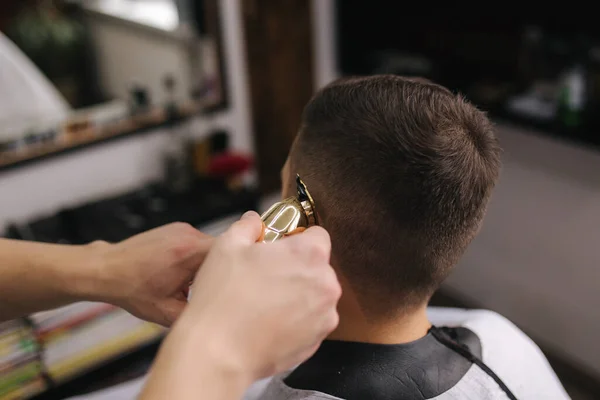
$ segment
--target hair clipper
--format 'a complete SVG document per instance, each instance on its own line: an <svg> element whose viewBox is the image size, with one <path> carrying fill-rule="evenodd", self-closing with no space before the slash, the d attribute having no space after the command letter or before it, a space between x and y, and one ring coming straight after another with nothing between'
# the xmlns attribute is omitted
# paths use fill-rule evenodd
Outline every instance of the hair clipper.
<svg viewBox="0 0 600 400"><path fill-rule="evenodd" d="M305 185L297 174L296 178L297 190L297 196L287 198L271 206L261 217L263 224L263 233L259 242L272 242L291 235L302 232L309 227L317 224L317 219L315 211L314 202Z"/></svg>

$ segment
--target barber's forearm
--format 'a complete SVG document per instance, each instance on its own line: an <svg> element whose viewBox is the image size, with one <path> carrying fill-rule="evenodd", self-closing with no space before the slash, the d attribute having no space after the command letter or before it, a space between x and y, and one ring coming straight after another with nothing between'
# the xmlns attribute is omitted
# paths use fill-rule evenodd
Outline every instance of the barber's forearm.
<svg viewBox="0 0 600 400"><path fill-rule="evenodd" d="M92 299L97 290L98 281L96 278L99 266L94 256L94 244L82 246L56 245L4 239L0 239L0 321L12 319L38 311L61 306L69 303L86 299Z"/></svg>
<svg viewBox="0 0 600 400"><path fill-rule="evenodd" d="M186 317L182 317L164 341L150 373L140 400L160 400L170 398L181 400L196 400L200 399L223 400L240 400L254 380L242 365L235 363L236 354L229 354L232 347L226 348L226 343L220 342L219 332L210 332L200 327L193 321L191 325Z"/></svg>

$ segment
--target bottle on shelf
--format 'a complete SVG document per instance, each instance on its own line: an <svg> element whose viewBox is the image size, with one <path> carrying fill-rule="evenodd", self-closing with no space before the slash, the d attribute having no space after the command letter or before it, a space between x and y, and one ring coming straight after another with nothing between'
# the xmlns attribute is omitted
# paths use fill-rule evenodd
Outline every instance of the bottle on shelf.
<svg viewBox="0 0 600 400"><path fill-rule="evenodd" d="M586 84L585 71L583 65L577 63L568 69L562 78L559 99L559 118L561 124L568 128L577 128L581 126L583 122L583 114L585 110Z"/></svg>

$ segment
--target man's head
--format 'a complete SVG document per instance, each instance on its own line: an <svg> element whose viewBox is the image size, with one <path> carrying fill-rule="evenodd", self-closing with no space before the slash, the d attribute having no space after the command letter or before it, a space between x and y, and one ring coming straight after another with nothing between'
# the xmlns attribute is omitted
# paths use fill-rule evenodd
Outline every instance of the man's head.
<svg viewBox="0 0 600 400"><path fill-rule="evenodd" d="M421 306L447 276L477 232L485 212L486 206L500 169L500 150L490 122L484 114L459 96L440 86L421 80L383 75L339 80L318 91L305 108L301 127L283 172L284 196L292 195L295 191L294 175L299 173L314 198L320 224L329 231L332 241L332 263L349 283L363 311L374 317L382 317Z"/></svg>

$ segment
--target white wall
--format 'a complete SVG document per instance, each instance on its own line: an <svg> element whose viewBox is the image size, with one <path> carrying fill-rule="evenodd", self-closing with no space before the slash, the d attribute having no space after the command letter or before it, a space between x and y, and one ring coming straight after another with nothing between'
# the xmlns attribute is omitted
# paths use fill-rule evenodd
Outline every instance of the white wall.
<svg viewBox="0 0 600 400"><path fill-rule="evenodd" d="M0 171L0 233L9 221L21 221L58 211L62 207L78 204L110 194L130 190L160 176L159 157L167 137L157 132L153 134L131 137L8 171ZM226 128L232 135L231 145L238 150L253 151L247 83L247 75L243 42L239 0L221 0L219 3L224 24L224 35L226 74L231 105L228 110L209 118L198 118L190 123L192 131L201 134L214 127ZM146 64L150 68L156 61L150 45L140 57L147 57ZM120 46L119 41L115 38L111 46Z"/></svg>
<svg viewBox="0 0 600 400"><path fill-rule="evenodd" d="M445 284L445 288L483 307L499 311L546 346L600 378L600 348L596 343L600 329L600 250L600 152L560 142L522 128L502 124L497 128L503 151L503 172L487 214L484 227L455 271ZM335 51L333 0L313 0L316 23L314 27L316 86L320 87L339 75L336 66Z"/></svg>

